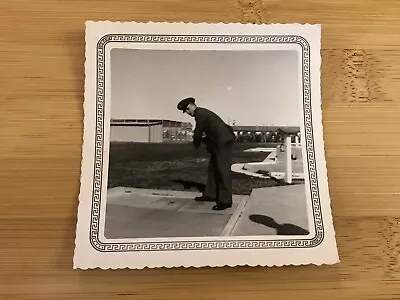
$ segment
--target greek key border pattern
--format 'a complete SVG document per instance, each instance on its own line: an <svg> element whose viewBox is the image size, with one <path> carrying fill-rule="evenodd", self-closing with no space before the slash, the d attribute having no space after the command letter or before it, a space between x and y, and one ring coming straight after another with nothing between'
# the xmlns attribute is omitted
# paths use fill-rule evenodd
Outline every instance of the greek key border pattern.
<svg viewBox="0 0 400 300"><path fill-rule="evenodd" d="M92 247L99 252L121 252L154 251L198 250L229 249L269 249L292 248L312 248L321 244L324 238L324 230L319 192L313 134L311 99L310 60L310 46L305 38L295 35L172 35L150 34L108 34L99 39L96 48L97 65L96 104L95 153L92 201L91 218L89 238ZM315 236L309 239L250 240L234 240L234 237L221 241L194 241L190 240L155 242L102 243L99 238L100 204L101 200L104 135L105 83L105 65L106 45L113 42L142 43L207 43L230 44L296 44L301 47L302 55L302 69L304 124L307 161L315 231Z"/></svg>

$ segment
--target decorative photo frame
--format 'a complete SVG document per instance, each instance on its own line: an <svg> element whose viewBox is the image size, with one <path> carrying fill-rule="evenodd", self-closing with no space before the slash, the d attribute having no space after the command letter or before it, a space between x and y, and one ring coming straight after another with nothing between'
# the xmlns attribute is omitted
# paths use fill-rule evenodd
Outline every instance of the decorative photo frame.
<svg viewBox="0 0 400 300"><path fill-rule="evenodd" d="M319 25L281 24L262 25L246 24L141 23L131 22L87 21L86 26L84 125L84 133L74 268L115 268L231 266L272 266L339 263L331 211L323 137L320 84L320 49L321 29ZM203 145L194 145L202 133L216 139L224 135L214 122L200 125L210 119L223 122L232 130L234 146L222 154L221 145L216 147L209 160ZM219 208L224 191L219 193L220 201L197 201L193 198L202 194L207 183L207 169L214 160L218 186L231 192L231 206ZM185 103L184 112L191 101L199 108L193 118L179 111L179 103ZM230 170L223 169L228 160L225 153L229 153Z"/></svg>

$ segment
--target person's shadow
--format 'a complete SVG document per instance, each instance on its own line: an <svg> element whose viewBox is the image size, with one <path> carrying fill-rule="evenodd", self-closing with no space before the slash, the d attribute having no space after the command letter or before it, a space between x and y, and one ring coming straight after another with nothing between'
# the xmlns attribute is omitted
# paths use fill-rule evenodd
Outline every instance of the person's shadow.
<svg viewBox="0 0 400 300"><path fill-rule="evenodd" d="M274 219L270 217L263 215L254 214L249 216L249 219L254 222L257 223L264 225L268 227L276 229L277 233L277 235L308 235L309 233L310 232L298 226L289 223L281 224L276 223Z"/></svg>
<svg viewBox="0 0 400 300"><path fill-rule="evenodd" d="M173 182L178 183L183 185L184 189L189 189L194 188L198 190L199 192L204 193L205 189L205 184L200 183L196 182L179 179L174 179Z"/></svg>

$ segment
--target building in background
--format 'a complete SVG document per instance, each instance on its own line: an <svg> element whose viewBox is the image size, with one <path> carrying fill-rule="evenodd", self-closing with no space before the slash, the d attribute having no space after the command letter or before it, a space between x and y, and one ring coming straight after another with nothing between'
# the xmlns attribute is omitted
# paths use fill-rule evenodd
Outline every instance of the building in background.
<svg viewBox="0 0 400 300"><path fill-rule="evenodd" d="M162 121L163 125L163 141L166 142L174 142L172 141L181 142L187 142L192 141L193 129L193 125L189 122L185 122L168 120L164 120Z"/></svg>
<svg viewBox="0 0 400 300"><path fill-rule="evenodd" d="M177 142L183 143L192 141L193 127L190 122L186 122L170 120L154 119L112 119L110 125L110 138L111 142L136 142L159 143ZM300 142L300 127L276 126L247 126L231 125L236 136L236 142L243 143L283 143L285 135L278 131L280 129L290 133L293 142Z"/></svg>
<svg viewBox="0 0 400 300"><path fill-rule="evenodd" d="M110 138L111 142L143 142L152 143L175 142L187 142L192 140L192 124L188 122L175 121L171 120L151 119L112 119L110 123Z"/></svg>
<svg viewBox="0 0 400 300"><path fill-rule="evenodd" d="M253 143L281 143L284 141L285 135L279 132L279 128L284 131L289 132L293 142L300 142L300 127L278 126L240 126L234 125L230 127L232 127L236 136L236 141L240 143L244 143L248 142Z"/></svg>

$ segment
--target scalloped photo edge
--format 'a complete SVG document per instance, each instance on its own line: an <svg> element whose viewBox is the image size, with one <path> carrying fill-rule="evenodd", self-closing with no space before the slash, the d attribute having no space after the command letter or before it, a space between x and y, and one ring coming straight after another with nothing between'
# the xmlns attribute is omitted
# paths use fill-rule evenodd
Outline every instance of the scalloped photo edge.
<svg viewBox="0 0 400 300"><path fill-rule="evenodd" d="M73 265L73 269L117 269L121 268L140 269L146 268L248 266L325 265L339 263L329 192L322 123L320 76L321 64L321 26L317 24L276 24L204 23L130 22L86 21L85 47L84 118L80 186ZM310 231L308 235L261 235L257 233L244 236L209 236L114 238L106 237L105 226L110 145L111 101L111 54L113 49L187 51L267 51L272 50L297 52L300 78L298 95L301 119L300 126L300 148L304 170L305 194Z"/></svg>

